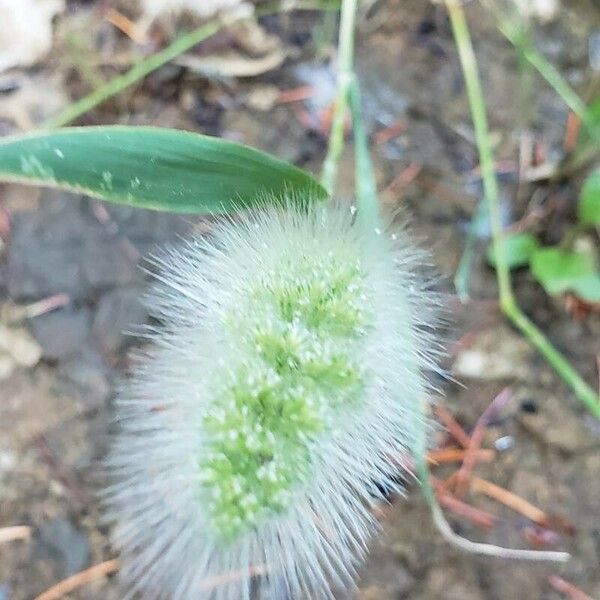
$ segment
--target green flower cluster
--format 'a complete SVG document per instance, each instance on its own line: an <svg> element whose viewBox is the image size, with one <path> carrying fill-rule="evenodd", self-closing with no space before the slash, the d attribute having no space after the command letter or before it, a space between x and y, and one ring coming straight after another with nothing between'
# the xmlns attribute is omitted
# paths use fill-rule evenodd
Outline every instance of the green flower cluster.
<svg viewBox="0 0 600 600"><path fill-rule="evenodd" d="M315 446L331 429L343 409L359 401L366 377L358 359L361 340L372 318L366 307L365 277L360 263L340 255L318 256L308 253L285 257L263 270L258 277L246 280L239 292L240 303L223 318L223 325L236 356L213 377L213 404L202 425L209 439L208 450L201 462L202 487L207 499L214 528L225 541L233 540L268 516L282 511L291 504L294 486L309 479Z"/></svg>

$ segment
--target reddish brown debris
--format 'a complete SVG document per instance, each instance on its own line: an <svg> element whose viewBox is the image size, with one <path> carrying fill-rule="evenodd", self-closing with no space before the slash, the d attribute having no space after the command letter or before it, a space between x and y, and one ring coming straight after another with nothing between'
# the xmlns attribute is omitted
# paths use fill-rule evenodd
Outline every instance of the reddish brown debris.
<svg viewBox="0 0 600 600"><path fill-rule="evenodd" d="M437 495L438 501L443 508L446 508L458 516L466 518L477 525L488 529L493 527L497 520L495 516L488 512L473 506L457 498L445 489L442 483L432 476L431 481Z"/></svg>
<svg viewBox="0 0 600 600"><path fill-rule="evenodd" d="M135 42L139 44L143 44L147 42L146 34L132 21L130 19L114 8L109 7L106 12L106 19L114 26Z"/></svg>
<svg viewBox="0 0 600 600"><path fill-rule="evenodd" d="M452 437L464 448L468 448L470 444L470 439L468 435L462 427L445 407L439 405L434 408L435 414L439 420L445 427Z"/></svg>
<svg viewBox="0 0 600 600"><path fill-rule="evenodd" d="M94 566L73 575L56 584L35 598L35 600L58 600L73 591L95 580L113 573L117 571L119 567L119 562L116 558Z"/></svg>
<svg viewBox="0 0 600 600"><path fill-rule="evenodd" d="M567 598L571 600L594 600L593 598L572 584L557 575L552 575L548 577L548 581L553 589L564 595Z"/></svg>
<svg viewBox="0 0 600 600"><path fill-rule="evenodd" d="M513 394L511 389L508 387L502 390L493 400L477 421L476 425L470 438L470 442L462 465L457 474L455 480L455 492L458 497L462 497L465 492L473 470L477 461L478 452L482 444L486 429L489 424L509 402Z"/></svg>
<svg viewBox="0 0 600 600"><path fill-rule="evenodd" d="M296 88L280 91L276 101L277 104L286 104L305 100L310 98L314 95L315 91L313 87L309 85L305 85Z"/></svg>
<svg viewBox="0 0 600 600"><path fill-rule="evenodd" d="M563 143L563 149L567 152L571 152L575 148L579 135L581 127L581 120L574 112L570 112L567 119Z"/></svg>
<svg viewBox="0 0 600 600"><path fill-rule="evenodd" d="M376 132L373 137L374 143L380 145L386 143L392 140L400 135L405 132L406 128L406 123L403 121L397 121L390 126Z"/></svg>

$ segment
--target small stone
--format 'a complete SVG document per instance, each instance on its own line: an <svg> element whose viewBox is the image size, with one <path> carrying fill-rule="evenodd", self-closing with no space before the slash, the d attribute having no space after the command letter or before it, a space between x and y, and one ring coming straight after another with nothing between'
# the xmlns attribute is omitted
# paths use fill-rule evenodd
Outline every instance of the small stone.
<svg viewBox="0 0 600 600"><path fill-rule="evenodd" d="M72 355L79 351L88 337L91 326L91 316L89 310L85 309L76 310L70 307L65 307L34 318L31 322L32 333L42 348L44 357L51 360L60 360Z"/></svg>
<svg viewBox="0 0 600 600"><path fill-rule="evenodd" d="M62 572L62 577L67 577L80 571L88 565L90 557L90 548L86 534L77 529L71 521L65 518L58 518L42 524L37 532L38 549L58 564Z"/></svg>
<svg viewBox="0 0 600 600"><path fill-rule="evenodd" d="M104 363L100 355L87 347L84 351L72 357L61 365L60 374L66 381L74 386L90 408L96 408L104 404L111 394L112 390L112 372Z"/></svg>
<svg viewBox="0 0 600 600"><path fill-rule="evenodd" d="M138 260L164 243L172 240L190 227L181 216L117 206L103 207L100 216L95 209L94 201L60 191L45 191L38 210L18 212L12 215L11 237L6 268L6 284L12 301L33 301L59 293L67 293L73 302L95 301L99 293L109 288L143 281L143 271L137 267Z"/></svg>
<svg viewBox="0 0 600 600"><path fill-rule="evenodd" d="M495 440L494 445L498 452L504 452L514 447L515 442L513 437L509 435L505 435Z"/></svg>
<svg viewBox="0 0 600 600"><path fill-rule="evenodd" d="M117 238L112 240L105 235L91 236L83 245L81 263L83 276L92 289L102 289L129 284L133 281L140 278L141 273L137 267L137 258L130 257L126 254L126 250Z"/></svg>
<svg viewBox="0 0 600 600"><path fill-rule="evenodd" d="M532 351L530 346L525 340L505 326L501 326L481 333L470 347L459 354L453 366L453 373L457 376L483 380L519 379L524 380L531 379L535 372L531 367Z"/></svg>
<svg viewBox="0 0 600 600"><path fill-rule="evenodd" d="M39 345L25 328L11 328L0 324L0 353L6 355L18 365L25 367L33 367L38 363L42 355L42 351ZM6 372L9 365L5 360L4 371Z"/></svg>
<svg viewBox="0 0 600 600"><path fill-rule="evenodd" d="M141 291L135 288L129 289L117 289L104 295L100 301L94 320L92 330L94 336L103 352L110 353L116 353L123 349L133 337L126 335L147 320L147 312L141 301Z"/></svg>
<svg viewBox="0 0 600 600"><path fill-rule="evenodd" d="M8 378L13 372L16 367L16 364L14 360L11 356L4 354L0 354L0 381Z"/></svg>

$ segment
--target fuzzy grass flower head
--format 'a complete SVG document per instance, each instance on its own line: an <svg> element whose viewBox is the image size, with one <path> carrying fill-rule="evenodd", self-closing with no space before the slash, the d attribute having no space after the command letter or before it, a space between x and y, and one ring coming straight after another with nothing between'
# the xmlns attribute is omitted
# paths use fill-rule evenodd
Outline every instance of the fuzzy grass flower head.
<svg viewBox="0 0 600 600"><path fill-rule="evenodd" d="M118 398L119 433L108 463L114 482L106 494L127 584L145 598L238 600L244 598L331 597L331 588L351 585L369 538L378 526L369 509L384 488L398 489L398 463L410 454L424 427L421 404L426 393L422 372L431 366L427 329L431 324L430 300L412 269L421 257L397 235L392 239L357 226L349 209L340 205L304 208L290 203L277 207L264 207L221 222L210 237L199 237L161 258L159 282L147 303L164 326L151 333L154 344Z"/></svg>

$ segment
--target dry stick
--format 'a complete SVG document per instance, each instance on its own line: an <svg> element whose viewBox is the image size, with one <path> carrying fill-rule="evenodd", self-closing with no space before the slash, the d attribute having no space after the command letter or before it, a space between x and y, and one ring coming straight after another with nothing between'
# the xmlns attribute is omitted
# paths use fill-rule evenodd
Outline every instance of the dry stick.
<svg viewBox="0 0 600 600"><path fill-rule="evenodd" d="M476 524L486 528L490 528L497 522L497 517L488 512L470 505L459 499L454 496L445 489L443 483L431 475L431 481L437 493L438 500L441 506L447 508L456 514L470 520Z"/></svg>
<svg viewBox="0 0 600 600"><path fill-rule="evenodd" d="M428 452L427 457L428 462L435 465L464 461L467 451L461 448L442 448ZM492 462L494 459L496 454L493 450L485 449L479 449L476 454L476 458L477 462Z"/></svg>
<svg viewBox="0 0 600 600"><path fill-rule="evenodd" d="M493 483L478 477L471 477L470 482L470 488L475 492L479 492L501 503L529 519L533 522L543 526L547 523L547 515L541 510L523 498Z"/></svg>
<svg viewBox="0 0 600 600"><path fill-rule="evenodd" d="M426 449L427 441L424 431L417 441L415 450L418 474L422 487L422 491L431 511L435 525L440 533L448 542L464 552L507 559L536 561L565 562L570 559L570 555L565 552L529 550L525 549L512 549L485 543L474 542L455 533L446 519L438 502L433 487L435 480L430 476L426 458ZM423 402L423 415L426 416L426 407Z"/></svg>
<svg viewBox="0 0 600 600"><path fill-rule="evenodd" d="M468 448L470 444L470 439L466 432L446 408L440 405L434 406L434 412L440 421L446 428L447 430L464 449Z"/></svg>
<svg viewBox="0 0 600 600"><path fill-rule="evenodd" d="M594 416L600 420L600 398L596 392L575 370L568 361L550 342L541 331L523 312L516 302L512 289L510 272L507 260L504 235L498 200L498 184L496 176L487 120L486 109L474 52L468 27L462 5L460 0L445 0L463 72L473 122L480 161L485 200L488 207L499 292L500 306L505 315L538 350L571 388L577 397Z"/></svg>
<svg viewBox="0 0 600 600"><path fill-rule="evenodd" d="M44 592L35 598L35 600L58 600L66 595L82 586L87 584L94 580L116 572L120 567L118 559L112 559L89 568L73 575L54 585Z"/></svg>
<svg viewBox="0 0 600 600"><path fill-rule="evenodd" d="M109 7L106 16L106 18L111 24L122 32L128 37L139 44L144 44L147 40L145 33L139 29L137 25L127 17L114 8Z"/></svg>
<svg viewBox="0 0 600 600"><path fill-rule="evenodd" d="M502 390L492 401L480 417L477 422L470 439L462 465L454 479L455 487L455 491L460 498L463 495L476 463L486 429L489 423L493 418L509 401L512 397L512 390L507 387Z"/></svg>
<svg viewBox="0 0 600 600"><path fill-rule="evenodd" d="M120 567L120 563L118 559L112 559L89 568L63 580L53 586L35 598L35 600L58 600L75 590L99 578L115 573ZM267 570L266 566L262 565L251 566L245 571L238 571L226 574L219 575L209 578L202 582L200 589L206 591L249 576L255 576L265 574Z"/></svg>
<svg viewBox="0 0 600 600"><path fill-rule="evenodd" d="M11 527L0 528L0 544L12 541L21 540L26 540L30 538L32 532L32 528L27 526L11 526Z"/></svg>
<svg viewBox="0 0 600 600"><path fill-rule="evenodd" d="M553 575L548 577L549 584L557 591L571 600L594 600L593 598L572 584L560 577L555 575Z"/></svg>

